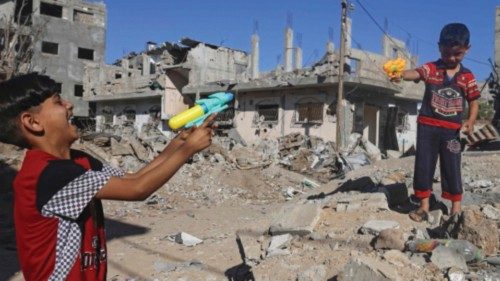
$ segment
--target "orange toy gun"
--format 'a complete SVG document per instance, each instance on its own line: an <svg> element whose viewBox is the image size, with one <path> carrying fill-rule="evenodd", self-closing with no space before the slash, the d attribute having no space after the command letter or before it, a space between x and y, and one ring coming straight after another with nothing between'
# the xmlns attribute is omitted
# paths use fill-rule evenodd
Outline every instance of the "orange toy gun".
<svg viewBox="0 0 500 281"><path fill-rule="evenodd" d="M405 68L406 62L405 60L401 58L397 58L397 59L387 61L383 66L383 69L391 80L393 79L397 79L401 78L402 72Z"/></svg>

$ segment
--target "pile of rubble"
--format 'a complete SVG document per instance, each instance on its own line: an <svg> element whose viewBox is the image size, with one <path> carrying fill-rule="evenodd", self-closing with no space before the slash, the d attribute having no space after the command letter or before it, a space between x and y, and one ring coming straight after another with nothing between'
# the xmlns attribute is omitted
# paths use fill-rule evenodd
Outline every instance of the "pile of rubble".
<svg viewBox="0 0 500 281"><path fill-rule="evenodd" d="M313 136L305 136L299 133L293 133L280 138L276 141L272 140L262 140L258 143L248 146L244 146L241 141L227 136L223 137L219 136L214 137L214 144L206 150L193 158L195 163L202 158L208 159L215 158L215 162L225 162L229 168L237 168L241 170L264 168L272 164L279 164L290 170L307 176L324 183L336 178L342 177L347 172L382 159L381 151L358 133L351 134L348 148L343 153L337 153L334 142L326 142L320 138ZM77 147L114 166L119 167L128 172L134 172L151 160L167 145L175 135L165 136L153 125L148 126L139 133L131 126L126 125L116 126L101 133L93 133L85 134Z"/></svg>
<svg viewBox="0 0 500 281"><path fill-rule="evenodd" d="M345 191L333 192L326 196L297 201L286 205L275 215L267 233L262 233L256 238L254 233L241 232L237 235L237 240L245 266L240 268L239 278L252 276L256 280L265 279L270 269L278 272L283 263L292 263L299 257L310 269L285 277L297 280L325 280L333 276L326 274L339 263L345 265L337 270L336 280L362 281L367 280L385 281L390 280L499 280L500 259L497 255L499 248L498 224L500 224L500 208L490 205L466 207L461 214L450 217L446 216L435 201L428 221L416 226L402 224L395 220L385 193L376 192L362 192L365 188L352 191L353 185L349 182L350 188L339 188ZM311 264L307 262L326 250L333 259L343 256L344 260L336 260L334 264L329 264L330 259L319 264ZM375 219L368 218L354 221L349 217L358 212L375 215ZM366 181L357 181L356 185Z"/></svg>
<svg viewBox="0 0 500 281"><path fill-rule="evenodd" d="M346 172L356 169L382 159L382 154L378 148L367 140L357 133L351 134L348 146L346 150L339 153L335 147L335 143L331 142L325 142L320 138L313 136L305 136L299 133L295 133L284 136L278 139L279 147L279 151L278 155L279 163L293 171L310 176L324 183L336 178L343 177Z"/></svg>
<svg viewBox="0 0 500 281"><path fill-rule="evenodd" d="M336 151L334 143L298 134L290 134L276 141L264 140L257 144L246 146L223 137L216 137L212 146L197 154L162 188L144 202L105 201L106 217L112 221L144 225L152 230L135 238L144 247L150 247L177 255L185 254L188 259L173 260L149 255L139 256L146 263L141 270L145 276L174 281L174 276L203 280L214 264L221 267L233 266L239 252L243 263L224 272L229 280L270 280L277 276L284 280L377 280L500 280L499 247L500 205L497 198L500 193L500 180L494 172L499 159L483 155L479 164L476 159L465 159L463 164L464 182L464 212L459 216L447 217L447 206L433 198L431 214L428 221L420 223L411 222L405 213L416 206L411 194L413 160L382 161L362 168L385 157L376 147L358 134L351 134L348 149L340 153ZM113 127L104 132L84 134L76 147L129 172L136 171L155 157L174 136L165 136L152 125L138 133L129 125ZM15 250L13 238L6 242L3 237L13 237L12 221L5 207L13 201L6 181L0 188L3 207L0 211L0 243ZM22 160L23 151L6 145L0 150L2 175L14 175ZM137 254L136 247L121 247L109 245L126 256ZM128 262L115 255L113 261ZM330 180L344 174L347 179ZM438 173L434 179L437 186L440 178ZM242 215L238 216L233 207L241 211ZM255 225L256 218L264 223ZM236 232L236 241L231 237Z"/></svg>

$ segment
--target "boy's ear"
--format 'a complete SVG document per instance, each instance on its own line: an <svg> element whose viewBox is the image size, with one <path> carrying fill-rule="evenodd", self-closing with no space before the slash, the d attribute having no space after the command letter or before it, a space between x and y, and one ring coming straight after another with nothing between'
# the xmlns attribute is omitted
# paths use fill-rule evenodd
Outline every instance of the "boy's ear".
<svg viewBox="0 0 500 281"><path fill-rule="evenodd" d="M35 114L32 112L26 111L22 113L21 112L20 119L21 125L27 130L36 134L42 133L44 129L42 125L39 121Z"/></svg>

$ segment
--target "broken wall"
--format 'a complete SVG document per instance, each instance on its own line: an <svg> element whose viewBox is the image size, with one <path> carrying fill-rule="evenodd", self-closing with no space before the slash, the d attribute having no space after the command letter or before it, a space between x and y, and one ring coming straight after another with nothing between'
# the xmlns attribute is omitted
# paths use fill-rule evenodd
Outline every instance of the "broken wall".
<svg viewBox="0 0 500 281"><path fill-rule="evenodd" d="M106 9L104 3L91 3L83 1L54 1L48 0L42 2L60 6L62 10L62 16L51 16L40 13L40 0L33 0L33 7L34 15L33 20L35 24L39 23L47 25L44 36L36 45L33 62L34 70L48 75L61 85L61 92L64 98L74 103L74 116L89 116L88 102L83 99L80 90L83 85L84 70L85 64L98 65L104 61L106 26ZM42 52L42 41L58 44L57 53L51 54ZM88 56L82 56L82 49L86 50Z"/></svg>
<svg viewBox="0 0 500 281"><path fill-rule="evenodd" d="M219 48L212 48L200 43L189 51L186 64L191 70L189 73L189 85L201 85L205 83L223 80L236 80L245 73L248 67L248 55L243 52L221 47Z"/></svg>
<svg viewBox="0 0 500 281"><path fill-rule="evenodd" d="M165 93L162 97L161 105L161 115L162 119L168 119L178 113L183 111L187 109L192 102L193 101L185 96L184 97L180 91L180 87L175 85L185 85L184 78L175 72L172 72L168 74L165 84Z"/></svg>
<svg viewBox="0 0 500 281"><path fill-rule="evenodd" d="M294 133L299 133L304 135L320 137L326 141L335 141L336 127L335 119L332 115L327 115L327 108L334 100L335 94L332 89L311 88L313 89L298 89L256 92L238 93L237 98L237 107L235 115L234 122L236 129L243 139L248 143L254 143L264 139L276 139L283 136ZM258 114L265 112L270 118L266 120ZM317 119L321 118L321 121L317 120L304 120L308 116ZM274 119L271 115L275 115Z"/></svg>
<svg viewBox="0 0 500 281"><path fill-rule="evenodd" d="M96 131L102 132L108 127L116 125L122 125L126 122L133 123L135 129L139 132L141 132L144 124L152 122L160 122L160 109L161 97L154 97L137 100L138 99L122 100L117 100L103 101L96 103Z"/></svg>

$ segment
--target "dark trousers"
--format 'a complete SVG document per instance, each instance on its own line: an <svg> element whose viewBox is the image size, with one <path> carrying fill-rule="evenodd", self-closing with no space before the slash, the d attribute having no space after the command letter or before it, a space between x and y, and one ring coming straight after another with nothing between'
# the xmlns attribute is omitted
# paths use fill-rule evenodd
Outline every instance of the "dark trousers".
<svg viewBox="0 0 500 281"><path fill-rule="evenodd" d="M430 196L432 192L432 186L436 164L439 155L440 162L440 166L442 193L442 198L448 199L452 201L460 201L462 197L461 160L461 147L459 139L459 130L443 128L439 127L422 124L418 124L417 133L417 147L414 172L414 186L415 196L422 199Z"/></svg>

